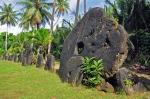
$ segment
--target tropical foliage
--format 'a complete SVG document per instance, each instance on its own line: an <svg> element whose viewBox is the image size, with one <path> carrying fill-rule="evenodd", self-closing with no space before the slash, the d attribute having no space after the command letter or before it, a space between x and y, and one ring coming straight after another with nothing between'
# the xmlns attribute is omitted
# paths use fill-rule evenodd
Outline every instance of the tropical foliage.
<svg viewBox="0 0 150 99"><path fill-rule="evenodd" d="M141 63L143 65L150 65L149 54L150 45L149 40L150 36L150 20L149 22L150 14L150 1L148 0L116 0L113 2L110 1L112 0L106 0L107 6L105 6L105 11L109 17L114 18L112 19L117 19L119 23L123 25L129 33L130 39L133 44L135 49L132 51L130 51L129 56L131 56L132 57L130 61L132 62L133 61Z"/></svg>
<svg viewBox="0 0 150 99"><path fill-rule="evenodd" d="M53 34L54 40L52 42L52 54L55 55L56 58L59 59L60 59L60 55L63 47L63 43L66 38L71 31L71 29L67 27L58 27Z"/></svg>
<svg viewBox="0 0 150 99"><path fill-rule="evenodd" d="M81 67L82 70L84 75L83 84L87 85L88 86L95 86L103 82L104 81L103 76L103 71L104 67L103 66L103 62L101 58L101 60L97 59L94 57L90 58L86 57L83 59L83 65Z"/></svg>
<svg viewBox="0 0 150 99"><path fill-rule="evenodd" d="M18 11L14 11L12 6L13 5L9 4L8 5L4 3L4 6L0 6L0 19L1 25L2 25L6 24L7 26L7 32L4 34L6 35L5 38L5 52L7 52L7 43L8 29L9 26L14 26L18 23L17 22L18 17L16 16L20 14L16 12Z"/></svg>
<svg viewBox="0 0 150 99"><path fill-rule="evenodd" d="M20 27L21 26L26 29L28 30L31 26L32 28L35 27L38 29L40 26L41 25L45 26L47 22L48 23L50 24L49 20L52 18L50 12L48 11L50 8L49 4L45 1L47 0L24 0L22 1L19 2L20 5L23 5L24 9L24 13L23 11Z"/></svg>

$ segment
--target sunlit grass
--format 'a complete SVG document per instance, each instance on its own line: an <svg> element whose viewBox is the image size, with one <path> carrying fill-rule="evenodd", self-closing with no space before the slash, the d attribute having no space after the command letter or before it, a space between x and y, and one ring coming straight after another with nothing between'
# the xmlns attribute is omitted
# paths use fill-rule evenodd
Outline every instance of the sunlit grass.
<svg viewBox="0 0 150 99"><path fill-rule="evenodd" d="M64 83L62 83L57 75L53 73L46 71L43 70L43 68L38 69L33 66L28 66L24 67L19 64L11 62L5 61L0 61L0 99L142 99L145 97L146 97L150 96L150 94L149 93L135 94L131 96L119 95L117 95L113 93L108 93L100 92L95 89L88 89L82 86L78 87L72 87L71 85Z"/></svg>

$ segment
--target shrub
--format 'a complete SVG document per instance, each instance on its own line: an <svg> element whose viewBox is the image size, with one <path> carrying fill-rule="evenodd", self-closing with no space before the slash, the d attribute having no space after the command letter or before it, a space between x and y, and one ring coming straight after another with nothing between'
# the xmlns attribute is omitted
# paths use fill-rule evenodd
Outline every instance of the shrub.
<svg viewBox="0 0 150 99"><path fill-rule="evenodd" d="M60 55L62 50L64 41L68 35L71 31L72 30L66 27L59 27L57 28L56 28L55 32L53 34L54 40L53 38L52 45L52 54L56 57L54 58L60 59Z"/></svg>
<svg viewBox="0 0 150 99"><path fill-rule="evenodd" d="M104 79L103 79L102 75L103 77L103 62L101 58L100 60L93 57L91 58L86 57L83 59L83 63L81 67L81 68L84 74L83 84L88 86L93 87L97 85L98 84L102 83Z"/></svg>
<svg viewBox="0 0 150 99"><path fill-rule="evenodd" d="M143 55L142 52L139 56L139 60L138 58L139 63L145 66L150 66L150 56L148 55Z"/></svg>
<svg viewBox="0 0 150 99"><path fill-rule="evenodd" d="M150 32L145 30L137 30L139 31L134 31L134 32L130 34L130 38L132 42L135 47L135 49L134 53L130 53L133 54L133 58L131 59L136 59L134 60L140 63L142 64L140 65L146 65L147 66L148 65L149 67L150 63L150 56L149 58L150 54L149 51L150 53Z"/></svg>
<svg viewBox="0 0 150 99"><path fill-rule="evenodd" d="M133 83L130 79L125 79L124 82L127 87L132 87Z"/></svg>

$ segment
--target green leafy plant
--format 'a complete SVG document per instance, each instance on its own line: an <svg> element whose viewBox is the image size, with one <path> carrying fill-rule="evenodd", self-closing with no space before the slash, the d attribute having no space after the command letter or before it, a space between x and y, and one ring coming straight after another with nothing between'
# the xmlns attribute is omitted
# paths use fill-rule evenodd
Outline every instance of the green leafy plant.
<svg viewBox="0 0 150 99"><path fill-rule="evenodd" d="M83 84L88 86L93 87L97 85L98 84L102 83L104 79L103 79L102 75L103 77L103 61L101 58L100 60L95 58L96 57L88 58L90 57L86 57L83 59L83 63L81 67L81 68L84 74Z"/></svg>
<svg viewBox="0 0 150 99"><path fill-rule="evenodd" d="M133 83L132 80L128 79L125 79L124 82L127 87L132 87Z"/></svg>
<svg viewBox="0 0 150 99"><path fill-rule="evenodd" d="M150 56L148 54L147 56L142 54L139 55L139 60L137 61L141 62L139 63L145 66L150 66Z"/></svg>
<svg viewBox="0 0 150 99"><path fill-rule="evenodd" d="M53 51L51 51L53 55L54 55L56 59L60 59L60 57L63 46L64 41L68 35L71 31L71 29L67 27L57 27L53 34L54 40L53 38L52 45L52 49L51 50Z"/></svg>

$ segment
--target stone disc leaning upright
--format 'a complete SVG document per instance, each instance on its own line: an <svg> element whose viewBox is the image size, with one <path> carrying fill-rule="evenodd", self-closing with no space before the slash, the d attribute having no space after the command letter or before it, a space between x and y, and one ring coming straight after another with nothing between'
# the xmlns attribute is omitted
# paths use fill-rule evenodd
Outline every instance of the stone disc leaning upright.
<svg viewBox="0 0 150 99"><path fill-rule="evenodd" d="M77 78L74 78L77 76L70 76L68 77L68 75L75 75L72 73L82 73L80 72L75 72L80 66L79 64L83 64L81 60L78 64L79 60L76 58L80 56L83 57L87 56L90 57L95 57L101 59L103 59L105 76L107 78L112 77L118 70L121 67L127 56L128 51L128 47L127 43L128 39L128 34L125 30L121 25L115 24L116 22L113 20L106 17L103 11L103 9L99 8L94 8L90 10L89 10L81 20L75 27L64 42L63 49L61 55L61 63L59 73L60 78L64 81L69 81L67 80L72 79L72 81L78 81L75 79L81 79L81 77ZM70 63L72 59L76 59L78 61L72 60L78 65L72 64L70 64ZM75 77L73 78L69 78L70 77ZM80 74L75 74L78 75Z"/></svg>

